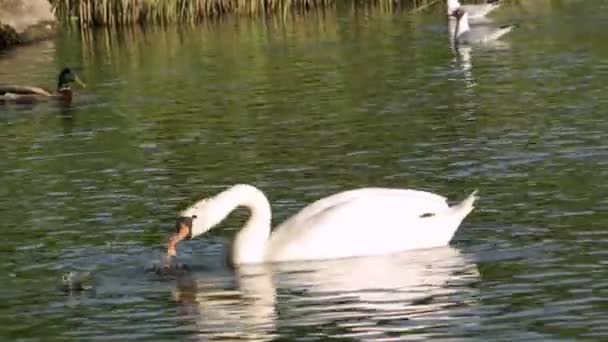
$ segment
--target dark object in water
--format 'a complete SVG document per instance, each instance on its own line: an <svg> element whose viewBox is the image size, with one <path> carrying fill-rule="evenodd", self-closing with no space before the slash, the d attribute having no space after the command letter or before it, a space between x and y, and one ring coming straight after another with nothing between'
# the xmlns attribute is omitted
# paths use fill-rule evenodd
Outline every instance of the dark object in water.
<svg viewBox="0 0 608 342"><path fill-rule="evenodd" d="M175 258L170 258L170 260L162 260L160 264L154 264L150 270L152 272L158 275L163 276L178 276L186 274L190 271L190 268L186 265L175 261Z"/></svg>
<svg viewBox="0 0 608 342"><path fill-rule="evenodd" d="M92 274L89 272L77 272L71 271L62 275L62 287L63 291L71 293L71 292L75 292L89 290L93 289L94 285L94 280Z"/></svg>

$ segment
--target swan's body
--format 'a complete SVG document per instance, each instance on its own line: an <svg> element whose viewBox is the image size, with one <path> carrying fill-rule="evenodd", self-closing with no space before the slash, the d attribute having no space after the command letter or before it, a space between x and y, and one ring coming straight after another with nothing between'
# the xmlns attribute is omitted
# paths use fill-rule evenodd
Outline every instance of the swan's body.
<svg viewBox="0 0 608 342"><path fill-rule="evenodd" d="M269 202L261 191L251 185L236 185L213 197L202 200L182 212L182 217L193 218L188 233L181 235L193 237L204 233L220 222L237 207L244 206L251 210L251 217L236 236L231 251L231 264L258 263L326 259L384 254L407 250L443 246L449 243L461 222L471 211L476 198L474 193L458 205L449 207L444 197L424 191L377 188L366 188L339 193L314 202L281 224L271 233L271 210ZM180 241L179 237L172 247Z"/></svg>
<svg viewBox="0 0 608 342"><path fill-rule="evenodd" d="M447 0L447 14L450 15L457 9L461 9L465 11L469 14L469 19L474 20L480 20L484 19L488 14L496 9L502 5L502 1L498 0L490 0L485 3L481 4L477 4L461 5L459 0Z"/></svg>
<svg viewBox="0 0 608 342"><path fill-rule="evenodd" d="M494 41L500 38L504 35L508 33L513 29L514 25L507 25L499 27L494 27L489 25L470 27L469 22L469 16L467 12L460 9L453 12L452 14L457 20L454 32L453 40L457 43L470 44L486 43Z"/></svg>

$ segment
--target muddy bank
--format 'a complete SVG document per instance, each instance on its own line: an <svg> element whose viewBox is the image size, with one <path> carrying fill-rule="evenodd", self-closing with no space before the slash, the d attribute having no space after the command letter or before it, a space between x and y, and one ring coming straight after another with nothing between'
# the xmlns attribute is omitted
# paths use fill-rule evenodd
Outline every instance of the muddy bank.
<svg viewBox="0 0 608 342"><path fill-rule="evenodd" d="M0 50L6 49L19 44L26 44L52 38L57 32L57 24L54 22L42 22L26 27L22 32L18 32L12 27L8 25L5 25L0 22Z"/></svg>
<svg viewBox="0 0 608 342"><path fill-rule="evenodd" d="M21 44L25 44L47 39L55 35L57 31L57 25L50 3L46 0L5 0L0 2L0 50Z"/></svg>
<svg viewBox="0 0 608 342"><path fill-rule="evenodd" d="M15 29L8 25L0 24L0 50L7 48L14 45L19 44L20 40L19 36Z"/></svg>

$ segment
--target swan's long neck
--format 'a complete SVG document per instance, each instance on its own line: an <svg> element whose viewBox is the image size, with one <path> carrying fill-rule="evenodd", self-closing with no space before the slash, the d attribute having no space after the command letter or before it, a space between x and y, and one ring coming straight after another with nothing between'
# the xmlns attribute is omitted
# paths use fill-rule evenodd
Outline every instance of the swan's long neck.
<svg viewBox="0 0 608 342"><path fill-rule="evenodd" d="M249 185L236 185L221 193L214 198L218 216L225 217L238 207L247 207L250 211L250 216L246 223L237 234L233 242L231 249L231 263L235 264L263 262L266 244L270 234L271 226L271 207L266 197L261 191L254 187Z"/></svg>

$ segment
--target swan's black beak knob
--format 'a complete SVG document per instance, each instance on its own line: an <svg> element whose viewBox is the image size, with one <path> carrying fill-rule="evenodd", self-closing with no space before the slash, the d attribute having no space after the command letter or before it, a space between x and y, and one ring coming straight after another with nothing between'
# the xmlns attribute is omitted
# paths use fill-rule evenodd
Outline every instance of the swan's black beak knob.
<svg viewBox="0 0 608 342"><path fill-rule="evenodd" d="M177 252L177 246L179 242L185 239L190 239L192 235L192 227L193 217L179 217L176 221L175 231L169 239L167 254L170 256L175 256Z"/></svg>
<svg viewBox="0 0 608 342"><path fill-rule="evenodd" d="M176 221L175 230L176 233L181 233L179 232L183 229L187 229L188 233L184 238L185 239L189 239L191 238L192 228L193 221L195 217L178 217Z"/></svg>

